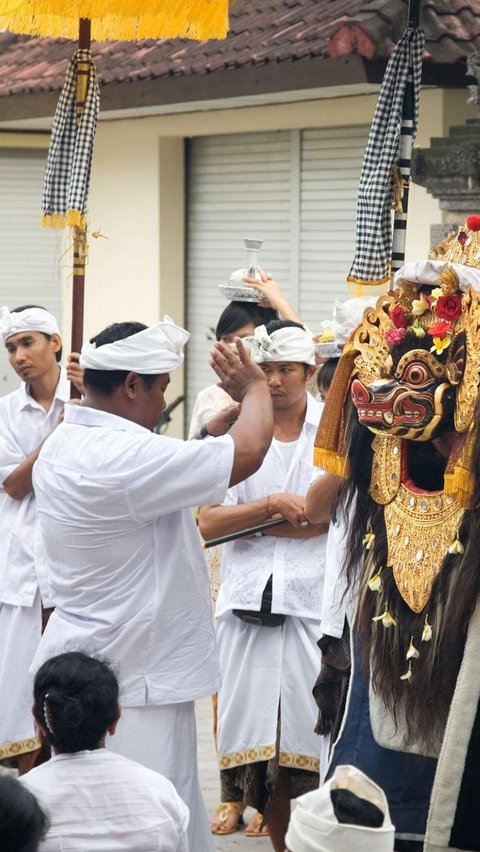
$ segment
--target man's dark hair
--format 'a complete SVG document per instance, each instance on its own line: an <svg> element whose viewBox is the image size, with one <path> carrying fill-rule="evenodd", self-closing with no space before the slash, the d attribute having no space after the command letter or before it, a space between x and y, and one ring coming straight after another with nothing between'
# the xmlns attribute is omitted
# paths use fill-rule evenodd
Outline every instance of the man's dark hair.
<svg viewBox="0 0 480 852"><path fill-rule="evenodd" d="M232 301L224 310L220 316L215 331L216 340L219 340L226 335L233 334L246 325L252 323L256 327L270 322L278 318L278 314L273 308L261 308L255 303Z"/></svg>
<svg viewBox="0 0 480 852"><path fill-rule="evenodd" d="M112 395L115 390L123 384L127 376L130 371L116 370L97 370L86 368L84 372L84 383L86 387L90 387L95 389L106 395ZM90 343L94 344L98 347L124 339L146 329L147 326L138 322L124 322L120 323L114 323L90 339ZM147 387L151 387L155 381L157 377L156 375L143 375L142 373L141 378Z"/></svg>
<svg viewBox="0 0 480 852"><path fill-rule="evenodd" d="M274 332L284 328L295 327L305 331L304 326L300 323L290 320L275 319L271 321L266 325L267 334L271 335Z"/></svg>
<svg viewBox="0 0 480 852"><path fill-rule="evenodd" d="M33 794L20 782L10 774L0 776L0 849L4 852L37 852L40 842L44 838L49 826L47 818Z"/></svg>
<svg viewBox="0 0 480 852"><path fill-rule="evenodd" d="M94 750L117 715L119 688L117 678L107 663L82 652L68 652L49 659L39 668L34 681L34 709L35 715L45 729L47 738L50 744L62 753L73 753L84 750Z"/></svg>
<svg viewBox="0 0 480 852"><path fill-rule="evenodd" d="M18 306L11 311L11 313L16 313L24 311L29 309L36 308L44 310L48 310L43 306L31 304L26 305ZM55 355L57 363L61 362L62 352L62 346L59 351ZM42 333L47 340L51 339L52 335L44 332L39 332Z"/></svg>

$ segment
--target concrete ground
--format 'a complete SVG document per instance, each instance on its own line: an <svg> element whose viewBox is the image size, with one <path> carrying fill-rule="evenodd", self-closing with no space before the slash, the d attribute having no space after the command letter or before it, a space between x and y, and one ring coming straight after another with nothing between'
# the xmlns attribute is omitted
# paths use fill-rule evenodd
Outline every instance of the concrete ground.
<svg viewBox="0 0 480 852"><path fill-rule="evenodd" d="M200 780L201 787L209 816L213 814L220 803L219 774L212 731L212 712L210 699L206 699L196 703L198 746L198 756ZM271 852L272 848L269 838L253 838L244 836L242 829L230 835L214 837L215 848L220 852L235 852L240 849L251 852ZM245 816L247 821L254 812L248 808Z"/></svg>

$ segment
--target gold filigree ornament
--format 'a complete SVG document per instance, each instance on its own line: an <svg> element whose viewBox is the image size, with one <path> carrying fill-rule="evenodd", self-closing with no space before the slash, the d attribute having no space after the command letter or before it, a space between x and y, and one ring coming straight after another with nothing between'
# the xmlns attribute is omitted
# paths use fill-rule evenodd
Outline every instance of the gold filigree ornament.
<svg viewBox="0 0 480 852"><path fill-rule="evenodd" d="M401 453L402 439L395 436L376 434L371 446L374 452L370 490L371 497L377 504L384 505L389 504L397 495L401 480Z"/></svg>
<svg viewBox="0 0 480 852"><path fill-rule="evenodd" d="M455 427L457 432L466 432L469 428L473 418L480 380L480 295L470 287L462 299L462 325L466 338L466 360L462 379L458 387L455 411Z"/></svg>
<svg viewBox="0 0 480 852"><path fill-rule="evenodd" d="M384 518L386 527L388 550L387 566L391 566L395 583L402 598L412 611L418 613L422 611L430 598L433 583L441 568L445 555L457 538L457 533L463 516L464 508L455 496L443 492L427 493L414 491L401 482L401 452L402 440L392 436L376 436L371 444L374 451L370 492L372 499L377 503L385 506Z"/></svg>
<svg viewBox="0 0 480 852"><path fill-rule="evenodd" d="M365 311L361 324L354 333L353 346L359 353L355 359L355 365L362 382L369 383L382 378L387 360L391 357L390 349L385 340L385 332L393 327L388 314L388 308L396 303L393 294L387 294L380 297L377 301L375 308Z"/></svg>
<svg viewBox="0 0 480 852"><path fill-rule="evenodd" d="M428 602L431 594L433 582L439 573L445 556L452 543L457 537L457 532L462 520L464 509L454 497L440 492L431 494L415 492L402 483L397 496L385 509L385 518L388 547L388 557L387 564L391 565L396 586L400 594L412 611L419 614Z"/></svg>

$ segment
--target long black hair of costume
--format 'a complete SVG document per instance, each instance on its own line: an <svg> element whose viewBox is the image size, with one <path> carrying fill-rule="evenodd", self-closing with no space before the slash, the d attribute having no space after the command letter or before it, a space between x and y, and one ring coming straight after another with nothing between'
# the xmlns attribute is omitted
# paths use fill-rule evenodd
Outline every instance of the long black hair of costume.
<svg viewBox="0 0 480 852"><path fill-rule="evenodd" d="M463 554L446 555L439 573L434 582L430 598L424 610L417 615L408 607L397 590L391 567L387 566L387 541L383 506L376 504L370 496L369 489L372 471L372 433L359 422L354 408L351 404L347 422L348 456L351 473L340 494L348 522L346 554L343 568L348 580L348 586L355 589L357 602L356 627L363 649L365 669L370 668L373 687L389 709L398 724L405 722L405 742L421 741L428 750L435 747L446 723L462 657L469 621L480 593L479 553L480 545L480 405L475 414L477 430L472 456L472 473L474 484L472 508L465 511L458 536L465 549ZM410 667L405 655L411 639L420 656L411 661L412 675L408 680L400 679ZM368 588L368 579L380 569L383 589L376 593ZM397 623L386 629L381 621L373 622L386 608ZM363 542L365 534L371 531L375 536L373 550L367 554ZM426 615L432 628L431 641L422 641Z"/></svg>

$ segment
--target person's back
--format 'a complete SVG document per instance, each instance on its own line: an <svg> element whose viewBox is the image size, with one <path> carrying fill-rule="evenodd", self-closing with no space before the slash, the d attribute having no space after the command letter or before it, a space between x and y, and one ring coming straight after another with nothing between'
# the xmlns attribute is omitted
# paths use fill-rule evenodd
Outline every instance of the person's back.
<svg viewBox="0 0 480 852"><path fill-rule="evenodd" d="M86 750L72 754L56 754L51 760L27 773L21 780L37 798L49 816L50 826L47 836L41 848L42 852L58 852L69 849L84 852L155 852L186 852L188 845L186 831L188 823L188 809L178 795L170 781L161 775L121 756L102 749L91 751Z"/></svg>

